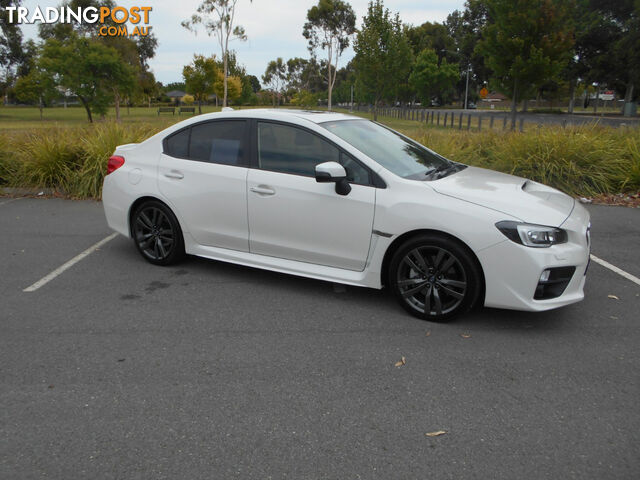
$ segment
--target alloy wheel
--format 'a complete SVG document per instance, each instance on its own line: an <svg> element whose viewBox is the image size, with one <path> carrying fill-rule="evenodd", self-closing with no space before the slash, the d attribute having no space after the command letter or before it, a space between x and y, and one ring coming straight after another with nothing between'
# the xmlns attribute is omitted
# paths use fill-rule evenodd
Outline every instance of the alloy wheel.
<svg viewBox="0 0 640 480"><path fill-rule="evenodd" d="M168 217L161 209L155 206L149 206L138 211L134 224L134 228L136 241L141 252L151 260L160 261L167 259L171 254L175 246L176 234Z"/></svg>
<svg viewBox="0 0 640 480"><path fill-rule="evenodd" d="M455 310L464 300L467 289L467 276L460 260L451 252L443 248L435 246L421 246L411 250L403 257L397 270L397 286L404 301L413 309L422 314L425 318L445 315Z"/></svg>

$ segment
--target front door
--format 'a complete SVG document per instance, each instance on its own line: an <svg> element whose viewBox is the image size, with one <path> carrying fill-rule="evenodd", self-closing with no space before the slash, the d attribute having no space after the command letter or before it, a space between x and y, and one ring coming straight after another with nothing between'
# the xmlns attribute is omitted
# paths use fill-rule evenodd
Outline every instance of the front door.
<svg viewBox="0 0 640 480"><path fill-rule="evenodd" d="M338 148L310 131L289 125L267 122L257 122L257 143L258 169L251 169L248 174L249 247L251 252L281 258L358 271L364 270L370 244L375 206L375 188L368 185L369 173L366 169L340 152ZM352 191L347 196L337 195L334 183L317 183L315 179L315 165L329 161L335 161L350 165Z"/></svg>

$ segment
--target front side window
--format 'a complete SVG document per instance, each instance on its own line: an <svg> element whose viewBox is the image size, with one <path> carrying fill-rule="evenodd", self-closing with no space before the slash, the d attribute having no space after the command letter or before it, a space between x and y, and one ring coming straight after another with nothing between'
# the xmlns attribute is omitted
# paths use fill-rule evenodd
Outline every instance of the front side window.
<svg viewBox="0 0 640 480"><path fill-rule="evenodd" d="M258 122L258 153L259 165L260 169L307 176L315 176L315 166L321 163L332 161L340 162L340 153L337 148L317 136L302 129L290 126L264 122Z"/></svg>

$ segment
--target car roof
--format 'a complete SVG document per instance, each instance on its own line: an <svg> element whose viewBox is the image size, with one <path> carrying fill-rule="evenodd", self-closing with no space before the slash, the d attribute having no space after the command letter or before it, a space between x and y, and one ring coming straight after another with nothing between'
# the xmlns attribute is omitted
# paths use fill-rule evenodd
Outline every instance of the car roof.
<svg viewBox="0 0 640 480"><path fill-rule="evenodd" d="M199 121L218 118L230 118L234 117L287 120L297 122L302 119L317 123L332 121L354 119L362 119L361 117L340 113L318 110L287 109L273 108L255 108L251 109L230 110L200 115L191 118Z"/></svg>

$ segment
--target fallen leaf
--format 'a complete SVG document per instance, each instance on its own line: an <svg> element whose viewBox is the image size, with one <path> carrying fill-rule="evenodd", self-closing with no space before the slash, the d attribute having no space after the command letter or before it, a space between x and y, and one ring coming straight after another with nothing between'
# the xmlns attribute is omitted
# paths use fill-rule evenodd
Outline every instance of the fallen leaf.
<svg viewBox="0 0 640 480"><path fill-rule="evenodd" d="M53 389L54 387L54 385L52 384L48 386L49 389Z"/></svg>
<svg viewBox="0 0 640 480"><path fill-rule="evenodd" d="M620 298L615 295L610 294L609 293L608 298L612 299L619 300L619 299Z"/></svg>
<svg viewBox="0 0 640 480"><path fill-rule="evenodd" d="M430 330L426 332L425 336L428 337L431 335L431 331Z"/></svg>
<svg viewBox="0 0 640 480"><path fill-rule="evenodd" d="M400 361L399 361L395 363L395 367L400 367L405 365L406 364L406 360L404 356L403 356Z"/></svg>
<svg viewBox="0 0 640 480"><path fill-rule="evenodd" d="M434 437L446 434L448 432L441 430L437 431L431 432L425 434L425 436L430 437Z"/></svg>
<svg viewBox="0 0 640 480"><path fill-rule="evenodd" d="M470 338L471 336L471 335L467 333L464 333L460 335L461 337L467 339L465 338Z"/></svg>

